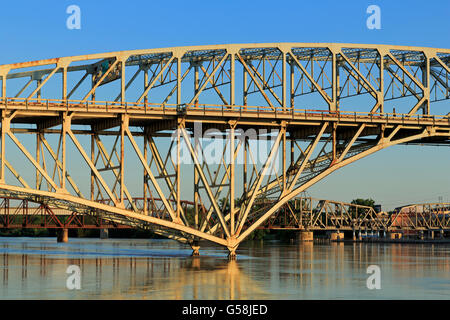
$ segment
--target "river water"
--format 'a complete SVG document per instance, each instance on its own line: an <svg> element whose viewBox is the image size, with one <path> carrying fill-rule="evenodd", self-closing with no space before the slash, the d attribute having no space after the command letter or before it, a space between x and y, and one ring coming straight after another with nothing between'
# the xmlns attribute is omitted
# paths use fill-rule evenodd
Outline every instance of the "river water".
<svg viewBox="0 0 450 320"><path fill-rule="evenodd" d="M226 250L218 247L201 248L201 257L191 258L191 248L171 240L139 239L69 239L69 243L57 243L55 238L0 238L0 299L450 299L450 245L444 244L318 243L289 244L275 241L251 242L240 245L237 261L228 262ZM68 290L66 283L71 274L65 272L71 264L80 267L81 289ZM367 279L372 275L366 271L371 264L379 267L381 289L367 289Z"/></svg>

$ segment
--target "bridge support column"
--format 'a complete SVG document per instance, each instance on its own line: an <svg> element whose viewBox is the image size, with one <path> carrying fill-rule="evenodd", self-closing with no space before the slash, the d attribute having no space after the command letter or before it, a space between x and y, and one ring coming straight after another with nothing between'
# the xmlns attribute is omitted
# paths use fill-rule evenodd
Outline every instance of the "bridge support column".
<svg viewBox="0 0 450 320"><path fill-rule="evenodd" d="M197 246L195 245L190 247L193 249L191 256L197 256L201 255L199 253L200 246Z"/></svg>
<svg viewBox="0 0 450 320"><path fill-rule="evenodd" d="M57 242L67 243L68 241L68 229L66 228L62 228L64 229L58 229L57 234Z"/></svg>
<svg viewBox="0 0 450 320"><path fill-rule="evenodd" d="M109 230L107 228L103 228L101 229L100 230L100 239L108 239L109 237Z"/></svg>
<svg viewBox="0 0 450 320"><path fill-rule="evenodd" d="M444 239L444 230L440 230L440 238L443 239Z"/></svg>
<svg viewBox="0 0 450 320"><path fill-rule="evenodd" d="M298 240L301 242L306 242L313 241L313 232L311 231L300 231L298 235Z"/></svg>
<svg viewBox="0 0 450 320"><path fill-rule="evenodd" d="M198 240L194 240L194 241L189 243L193 251L192 252L191 256L196 257L198 257L200 255L199 251L200 247L199 242Z"/></svg>
<svg viewBox="0 0 450 320"><path fill-rule="evenodd" d="M388 232L388 235L389 239L393 240L396 239L401 239L402 235L402 233L398 232Z"/></svg>
<svg viewBox="0 0 450 320"><path fill-rule="evenodd" d="M434 231L429 231L429 235L428 238L430 239L434 239Z"/></svg>
<svg viewBox="0 0 450 320"><path fill-rule="evenodd" d="M330 240L333 241L338 241L343 240L344 236L344 234L338 231L334 232L333 231L330 235Z"/></svg>
<svg viewBox="0 0 450 320"><path fill-rule="evenodd" d="M229 252L228 256L228 260L231 261L237 260L236 259L236 248L234 248L228 247Z"/></svg>

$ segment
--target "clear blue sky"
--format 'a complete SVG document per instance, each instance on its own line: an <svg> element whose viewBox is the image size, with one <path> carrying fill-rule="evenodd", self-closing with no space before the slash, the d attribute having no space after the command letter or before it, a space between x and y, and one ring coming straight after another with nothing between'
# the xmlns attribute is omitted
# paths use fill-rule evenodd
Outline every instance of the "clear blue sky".
<svg viewBox="0 0 450 320"><path fill-rule="evenodd" d="M372 43L450 48L449 18L450 14L450 0L412 1L299 1L238 1L234 0L220 1L211 0L197 1L48 1L29 1L17 0L0 2L0 64L55 57L121 50L209 44L269 42L327 42ZM427 201L437 201L439 195L450 201L450 148L399 146L375 154L335 173L309 190L311 195L330 199L348 201L357 197L372 197L388 209L405 203ZM81 8L81 30L67 30L66 25L66 8L73 3ZM366 28L367 8L371 3L381 7L381 30L370 30Z"/></svg>

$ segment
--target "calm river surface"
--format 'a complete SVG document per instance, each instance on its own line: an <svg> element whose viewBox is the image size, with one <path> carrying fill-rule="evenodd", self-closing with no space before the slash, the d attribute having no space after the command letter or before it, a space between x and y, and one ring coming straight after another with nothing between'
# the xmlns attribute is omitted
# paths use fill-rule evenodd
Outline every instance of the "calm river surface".
<svg viewBox="0 0 450 320"><path fill-rule="evenodd" d="M193 258L189 247L170 240L126 239L81 239L71 238L67 244L56 243L56 238L0 238L0 299L450 299L450 246L443 244L373 244L367 243L289 244L278 242L249 242L238 248L238 261L228 262L225 249L216 247L201 248L201 257ZM381 271L381 290L369 290L366 285L368 265L378 265ZM66 272L69 265L78 265L81 271L81 290L67 290L66 281L69 276Z"/></svg>

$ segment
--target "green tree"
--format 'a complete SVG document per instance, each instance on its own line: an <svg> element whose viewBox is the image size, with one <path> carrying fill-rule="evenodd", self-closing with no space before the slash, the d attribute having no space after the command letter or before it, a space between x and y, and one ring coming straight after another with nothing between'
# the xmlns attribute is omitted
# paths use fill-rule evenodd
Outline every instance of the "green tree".
<svg viewBox="0 0 450 320"><path fill-rule="evenodd" d="M368 206L374 208L375 204L375 201L373 199L369 198L370 199L364 199L358 198L353 200L352 200L351 204L361 205L364 206Z"/></svg>
<svg viewBox="0 0 450 320"><path fill-rule="evenodd" d="M364 199L359 198L352 200L351 203L352 204L370 207L374 208L375 204L375 201L372 199ZM361 213L361 209L358 210L354 207L350 207L350 211L351 215L353 218L357 218ZM358 213L356 212L357 210L358 212Z"/></svg>

